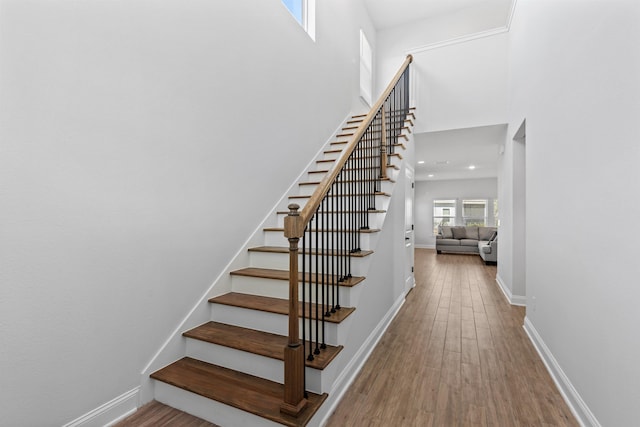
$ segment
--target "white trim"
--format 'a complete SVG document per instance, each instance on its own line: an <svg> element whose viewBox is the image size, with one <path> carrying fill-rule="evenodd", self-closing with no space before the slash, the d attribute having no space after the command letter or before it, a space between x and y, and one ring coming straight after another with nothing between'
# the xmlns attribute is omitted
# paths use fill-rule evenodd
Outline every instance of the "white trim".
<svg viewBox="0 0 640 427"><path fill-rule="evenodd" d="M109 426L114 424L134 413L137 409L137 400L140 387L137 387L127 392L126 392L110 401L66 424L62 427L72 427L105 426Z"/></svg>
<svg viewBox="0 0 640 427"><path fill-rule="evenodd" d="M511 27L513 18L514 17L517 3L517 0L513 0L511 6L511 7L507 21L507 26L506 24L507 31L509 31Z"/></svg>
<svg viewBox="0 0 640 427"><path fill-rule="evenodd" d="M434 249L435 251L435 244L426 244L428 245L420 244L415 244L414 247L418 249Z"/></svg>
<svg viewBox="0 0 640 427"><path fill-rule="evenodd" d="M517 0L513 0L505 26L495 28L449 39L442 41L432 43L407 50L405 54L411 54L413 55L448 46L467 42L483 38L505 33L509 32L511 27L517 4Z"/></svg>
<svg viewBox="0 0 640 427"><path fill-rule="evenodd" d="M407 50L405 53L413 55L436 49L453 45L467 42L508 32L509 28L505 26L492 29L454 38L417 47Z"/></svg>
<svg viewBox="0 0 640 427"><path fill-rule="evenodd" d="M499 287L507 300L511 305L522 306L526 306L526 296L514 295L512 293L508 286L507 286L499 275L496 275L496 282L498 283Z"/></svg>
<svg viewBox="0 0 640 427"><path fill-rule="evenodd" d="M600 427L601 425L582 398L560 366L528 317L525 317L523 327L533 345L539 354L549 373L565 401L581 426L586 427Z"/></svg>
<svg viewBox="0 0 640 427"><path fill-rule="evenodd" d="M336 380L330 393L329 394L331 401L320 423L319 426L325 426L328 420L361 370L373 351L388 328L399 312L405 301L405 293L396 301L359 349Z"/></svg>

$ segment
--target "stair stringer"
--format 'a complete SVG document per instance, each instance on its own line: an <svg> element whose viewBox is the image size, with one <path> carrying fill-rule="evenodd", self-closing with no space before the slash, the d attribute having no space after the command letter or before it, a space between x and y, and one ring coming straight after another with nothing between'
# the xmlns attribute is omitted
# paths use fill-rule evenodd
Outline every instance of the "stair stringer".
<svg viewBox="0 0 640 427"><path fill-rule="evenodd" d="M211 316L209 298L231 291L231 272L250 264L249 248L261 245L264 241L263 228L277 226L277 212L280 207L288 205L288 197L292 194L296 194L300 183L313 168L317 160L324 158L324 153L349 121L355 113L349 112L332 134L319 149L313 158L302 169L289 188L284 191L281 197L268 212L262 221L251 233L248 238L235 254L230 261L183 319L170 333L165 341L141 371L140 376L140 390L137 404L139 408L154 399L154 380L150 379L150 374L180 358L186 354L186 338L182 337L183 332L195 327L209 320Z"/></svg>

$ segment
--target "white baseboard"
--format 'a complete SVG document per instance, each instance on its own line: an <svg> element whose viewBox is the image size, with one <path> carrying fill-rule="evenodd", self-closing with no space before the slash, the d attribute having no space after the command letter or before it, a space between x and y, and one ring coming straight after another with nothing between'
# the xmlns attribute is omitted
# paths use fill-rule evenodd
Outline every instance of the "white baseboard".
<svg viewBox="0 0 640 427"><path fill-rule="evenodd" d="M427 245L419 244L415 244L414 247L420 249L434 249L435 251L435 244L433 245Z"/></svg>
<svg viewBox="0 0 640 427"><path fill-rule="evenodd" d="M337 379L329 395L329 402L325 402L325 405L329 404L325 411L323 407L323 417L319 425L324 427L328 420L361 370L382 337L401 308L405 301L404 293L393 305L362 345Z"/></svg>
<svg viewBox="0 0 640 427"><path fill-rule="evenodd" d="M512 305L521 306L526 306L526 296L514 295L512 293L508 286L507 286L499 275L496 275L496 281L508 302Z"/></svg>
<svg viewBox="0 0 640 427"><path fill-rule="evenodd" d="M523 328L540 356L553 380L567 404L581 426L586 427L602 427L572 384L570 380L563 371L551 352L527 316L525 318Z"/></svg>
<svg viewBox="0 0 640 427"><path fill-rule="evenodd" d="M100 427L112 425L132 414L137 410L138 394L141 387L136 387L93 410L64 425L63 427Z"/></svg>

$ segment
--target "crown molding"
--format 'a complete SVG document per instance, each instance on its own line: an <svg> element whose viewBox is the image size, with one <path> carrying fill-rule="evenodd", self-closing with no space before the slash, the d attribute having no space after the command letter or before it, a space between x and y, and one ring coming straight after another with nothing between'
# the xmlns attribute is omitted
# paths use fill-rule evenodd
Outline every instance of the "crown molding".
<svg viewBox="0 0 640 427"><path fill-rule="evenodd" d="M506 27L508 32L510 30L513 18L515 13L517 2L519 0L513 0L510 11L507 21Z"/></svg>
<svg viewBox="0 0 640 427"><path fill-rule="evenodd" d="M414 55L428 51L457 44L463 43L496 35L506 33L510 30L505 26L471 34L425 45L407 50L406 54Z"/></svg>
<svg viewBox="0 0 640 427"><path fill-rule="evenodd" d="M495 28L467 35L458 37L413 48L406 51L406 54L413 55L440 48L453 45L467 42L509 32L515 12L517 0L513 0L505 26Z"/></svg>

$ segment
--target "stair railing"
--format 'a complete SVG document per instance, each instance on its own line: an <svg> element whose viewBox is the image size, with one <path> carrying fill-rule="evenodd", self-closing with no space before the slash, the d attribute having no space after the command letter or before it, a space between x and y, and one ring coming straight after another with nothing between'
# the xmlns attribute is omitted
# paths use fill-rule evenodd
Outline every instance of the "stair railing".
<svg viewBox="0 0 640 427"><path fill-rule="evenodd" d="M306 407L305 376L305 360L313 361L327 347L325 339L325 319L340 311L340 284L352 285L358 280L351 275L351 256L361 251L361 234L369 230L369 213L376 210L376 197L381 194L381 182L387 179L387 169L400 137L409 111L409 66L413 58L409 54L384 92L363 120L332 169L322 180L302 209L296 204L289 205L290 213L285 217L284 234L289 242L290 263L288 344L284 356L284 400L280 411L296 417Z"/></svg>

